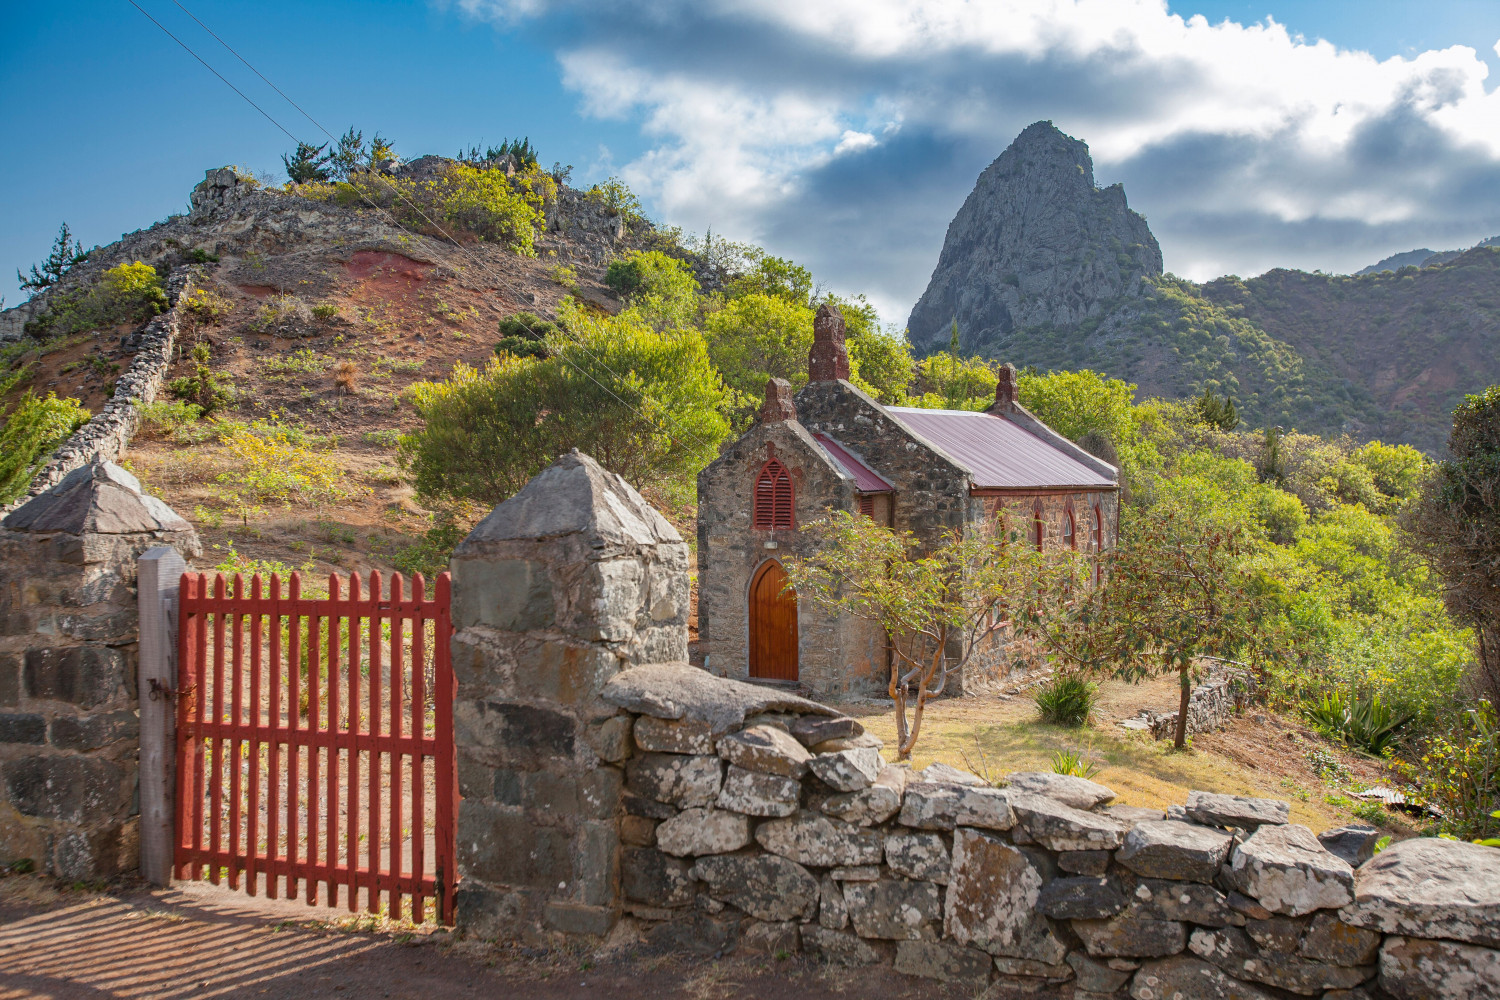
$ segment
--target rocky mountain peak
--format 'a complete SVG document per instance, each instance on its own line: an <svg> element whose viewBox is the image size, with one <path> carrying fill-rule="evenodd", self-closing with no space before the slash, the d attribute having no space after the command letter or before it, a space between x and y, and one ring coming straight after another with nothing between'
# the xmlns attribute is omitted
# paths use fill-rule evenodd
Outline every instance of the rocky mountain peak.
<svg viewBox="0 0 1500 1000"><path fill-rule="evenodd" d="M1138 292L1142 277L1162 274L1161 250L1142 216L1128 208L1122 185L1096 188L1088 146L1045 121L1028 126L983 173L948 229L937 267L908 321L908 336L920 352L946 347L954 319L965 351L991 346L1017 328L1043 324L1068 327L1100 313L1109 302Z"/></svg>

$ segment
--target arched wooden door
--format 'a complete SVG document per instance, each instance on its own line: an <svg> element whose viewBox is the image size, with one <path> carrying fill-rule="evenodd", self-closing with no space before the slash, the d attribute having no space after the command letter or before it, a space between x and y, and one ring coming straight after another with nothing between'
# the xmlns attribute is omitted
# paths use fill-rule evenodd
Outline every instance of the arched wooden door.
<svg viewBox="0 0 1500 1000"><path fill-rule="evenodd" d="M781 565L773 560L766 563L758 570L751 584L749 596L749 674L754 678L796 681L798 677L798 644L797 601L795 591L784 591L787 577Z"/></svg>

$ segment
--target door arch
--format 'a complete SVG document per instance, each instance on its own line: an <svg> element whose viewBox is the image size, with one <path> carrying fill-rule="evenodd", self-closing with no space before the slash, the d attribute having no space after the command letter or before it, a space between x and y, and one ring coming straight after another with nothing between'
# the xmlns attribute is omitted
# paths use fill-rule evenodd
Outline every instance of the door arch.
<svg viewBox="0 0 1500 1000"><path fill-rule="evenodd" d="M763 564L754 575L749 592L749 675L753 678L790 681L798 680L798 640L797 599L795 591L785 589L787 577L781 563L771 560Z"/></svg>

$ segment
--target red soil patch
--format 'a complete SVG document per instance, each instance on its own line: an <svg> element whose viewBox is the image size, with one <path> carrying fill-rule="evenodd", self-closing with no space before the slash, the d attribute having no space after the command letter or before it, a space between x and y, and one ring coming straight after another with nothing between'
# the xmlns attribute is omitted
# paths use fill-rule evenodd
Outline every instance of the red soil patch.
<svg viewBox="0 0 1500 1000"><path fill-rule="evenodd" d="M424 280L434 265L416 260L394 252L358 251L343 265L347 274L357 280L363 280L379 272L397 276L419 283Z"/></svg>
<svg viewBox="0 0 1500 1000"><path fill-rule="evenodd" d="M279 294L279 290L271 286L252 284L244 284L237 286L239 290L247 294L257 298L265 298L275 294Z"/></svg>

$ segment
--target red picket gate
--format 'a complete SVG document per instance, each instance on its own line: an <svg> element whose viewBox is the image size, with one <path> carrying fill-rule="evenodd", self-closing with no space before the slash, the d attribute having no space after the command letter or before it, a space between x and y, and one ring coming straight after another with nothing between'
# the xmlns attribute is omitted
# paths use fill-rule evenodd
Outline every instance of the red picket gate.
<svg viewBox="0 0 1500 1000"><path fill-rule="evenodd" d="M453 679L448 653L451 631L449 574L437 577L435 599L427 599L423 577L415 574L407 597L400 574L393 575L385 598L379 572L371 572L367 597L353 574L344 597L338 575L329 576L328 597L303 597L301 574L291 573L287 595L274 573L264 594L259 573L245 586L242 576L215 576L212 596L204 574L185 573L180 584L176 877L222 882L249 892L296 899L302 882L308 904L317 904L320 884L326 885L326 905L337 906L340 886L349 912L357 911L362 888L367 910L378 913L383 892L388 916L398 918L409 896L411 919L422 922L430 899L441 922L451 922L455 876L456 779L452 721Z"/></svg>

